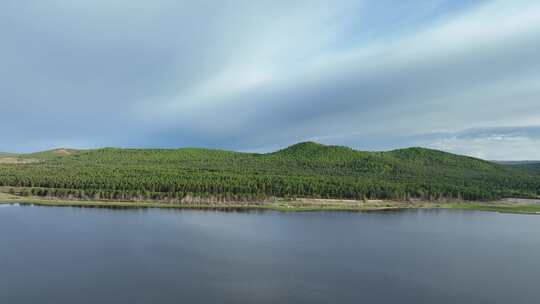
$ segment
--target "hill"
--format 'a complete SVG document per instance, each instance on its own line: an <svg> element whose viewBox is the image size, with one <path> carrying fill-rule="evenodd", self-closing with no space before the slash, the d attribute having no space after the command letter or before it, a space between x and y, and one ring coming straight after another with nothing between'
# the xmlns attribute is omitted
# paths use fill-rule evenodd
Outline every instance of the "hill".
<svg viewBox="0 0 540 304"><path fill-rule="evenodd" d="M227 201L246 200L260 200L270 197L338 198L343 199L389 199L404 200L414 198L429 200L448 198L471 200L490 200L505 197L537 197L540 193L540 177L514 167L424 148L412 148L383 152L365 152L339 146L328 146L306 141L272 153L262 154L191 148L175 149L128 149L108 148L92 150L76 150L62 149L18 156L34 160L26 163L0 163L0 186L17 188L38 196L77 198L87 199L160 200L172 201L197 198Z"/></svg>
<svg viewBox="0 0 540 304"><path fill-rule="evenodd" d="M540 161L512 161L508 162L499 162L505 165L513 167L513 168L521 170L527 172L531 174L540 175Z"/></svg>

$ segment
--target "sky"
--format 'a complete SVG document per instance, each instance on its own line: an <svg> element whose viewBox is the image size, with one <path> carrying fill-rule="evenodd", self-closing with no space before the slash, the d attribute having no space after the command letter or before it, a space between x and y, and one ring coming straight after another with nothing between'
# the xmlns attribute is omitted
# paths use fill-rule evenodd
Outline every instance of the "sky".
<svg viewBox="0 0 540 304"><path fill-rule="evenodd" d="M421 0L401 1L379 0L242 0L217 1L141 0L44 0L36 1L0 0L0 129L2 133L0 151L29 152L55 148L140 147L178 148L183 147L203 147L255 152L271 151L302 141L316 141L326 144L346 145L360 150L388 150L413 146L426 147L493 160L540 160L540 1L512 0Z"/></svg>

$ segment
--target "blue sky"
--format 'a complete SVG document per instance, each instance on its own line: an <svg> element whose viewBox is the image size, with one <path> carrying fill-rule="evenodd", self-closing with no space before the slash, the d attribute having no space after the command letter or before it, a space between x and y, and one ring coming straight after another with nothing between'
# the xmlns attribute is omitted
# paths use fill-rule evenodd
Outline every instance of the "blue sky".
<svg viewBox="0 0 540 304"><path fill-rule="evenodd" d="M423 146L490 159L540 159L540 2L519 0L451 1L436 0L424 1L322 1L316 0L274 1L80 0L45 0L32 2L5 0L0 2L0 126L3 131L0 151L28 152L58 147L89 148L108 146L133 147L175 147L196 146L260 152L273 150L299 141L314 140L324 143L346 145L363 150L384 150L412 146Z"/></svg>

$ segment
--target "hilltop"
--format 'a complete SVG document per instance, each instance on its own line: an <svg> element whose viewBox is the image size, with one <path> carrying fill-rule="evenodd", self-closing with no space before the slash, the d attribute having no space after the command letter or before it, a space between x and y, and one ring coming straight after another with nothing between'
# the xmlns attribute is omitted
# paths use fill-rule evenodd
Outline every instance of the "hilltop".
<svg viewBox="0 0 540 304"><path fill-rule="evenodd" d="M474 158L419 147L383 152L364 152L341 146L329 146L312 142L303 142L269 154L264 154L193 148L173 149L129 149L109 148L90 150L59 149L25 155L16 155L20 162L0 163L0 186L23 195L74 199L113 200L154 200L166 202L239 201L264 201L275 197L284 198L343 199L366 200L375 199L398 200L491 200L507 197L537 197L540 193L540 177L527 170Z"/></svg>

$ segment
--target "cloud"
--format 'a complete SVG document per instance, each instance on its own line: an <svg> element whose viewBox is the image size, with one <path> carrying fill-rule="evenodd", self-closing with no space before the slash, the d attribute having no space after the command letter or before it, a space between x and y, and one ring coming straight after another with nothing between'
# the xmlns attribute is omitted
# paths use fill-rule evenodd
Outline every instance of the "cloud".
<svg viewBox="0 0 540 304"><path fill-rule="evenodd" d="M0 11L0 34L6 46L0 50L0 64L10 69L0 74L2 127L11 133L0 146L4 150L31 150L64 146L201 146L263 151L308 139L335 142L369 150L414 145L416 134L457 133L464 129L507 126L526 127L540 125L540 104L536 101L540 90L540 64L536 57L540 49L540 4L530 1L411 1L400 3L393 1L230 1L217 3L213 1L82 1L50 0L31 5L7 0ZM523 141L519 157L535 158L535 141ZM500 159L517 156L514 142L507 141L500 149ZM439 147L452 151L461 149L467 139L461 137L462 144L446 142ZM475 151L465 153L484 153L479 144Z"/></svg>
<svg viewBox="0 0 540 304"><path fill-rule="evenodd" d="M208 134L219 138L228 134L239 134L237 142L247 138L245 145L260 145L266 142L295 141L307 136L329 136L362 130L367 134L376 132L385 133L427 131L426 127L448 130L491 123L496 119L520 118L540 108L535 100L540 88L539 62L535 60L540 44L536 38L540 30L538 6L517 11L503 2L494 2L405 37L350 49L334 51L303 60L301 68L280 70L276 69L271 73L253 73L263 77L252 77L244 89L228 94L222 90L216 102L214 96L192 100L192 94L169 97L168 103L174 105L162 117L177 119ZM514 13L503 16L497 12L510 10ZM505 102L520 97L518 102ZM228 81L240 81L241 76ZM191 100L187 109L185 100ZM234 78L235 73L226 73ZM217 90L202 90L212 92Z"/></svg>
<svg viewBox="0 0 540 304"><path fill-rule="evenodd" d="M425 145L433 148L476 157L493 160L512 160L519 159L523 160L538 159L540 148L540 126L532 126L530 127L504 127L488 128L470 129L455 133L443 134L436 134L432 135L433 139Z"/></svg>

